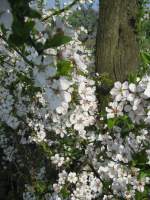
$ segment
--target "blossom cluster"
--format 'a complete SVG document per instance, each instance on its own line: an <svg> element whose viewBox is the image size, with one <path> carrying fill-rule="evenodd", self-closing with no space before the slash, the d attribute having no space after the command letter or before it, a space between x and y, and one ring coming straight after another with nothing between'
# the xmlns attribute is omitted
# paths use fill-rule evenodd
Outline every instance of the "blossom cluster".
<svg viewBox="0 0 150 200"><path fill-rule="evenodd" d="M0 149L2 153L2 167L4 171L9 171L12 167L16 169L12 173L22 188L17 188L22 194L17 199L30 200L65 200L130 199L149 198L148 189L150 182L149 174L150 156L150 137L149 133L150 127L150 78L148 74L134 83L127 82L123 83L118 82L114 83L114 87L110 92L112 100L108 105L105 113L99 114L98 109L98 101L96 97L96 83L89 73L92 59L90 56L91 51L85 47L79 39L77 33L64 25L58 17L53 17L52 21L43 22L43 21L35 18L34 32L34 37L42 45L47 46L40 52L36 45L31 45L25 44L23 48L14 48L10 46L6 36L3 34L0 45ZM48 39L60 35L60 30L65 34L70 34L72 40L65 44L49 46L45 45ZM54 28L51 24L55 24Z"/></svg>
<svg viewBox="0 0 150 200"><path fill-rule="evenodd" d="M140 80L138 80L137 84L133 83L128 83L127 81L122 84L120 82L116 82L113 89L112 89L110 93L111 93L113 100L113 102L109 103L109 107L106 108L107 114L107 118L112 118L116 116L122 116L126 113L129 116L133 123L135 123L139 124L143 122L147 124L150 124L150 104L149 100L150 96L150 78L149 76L145 76Z"/></svg>

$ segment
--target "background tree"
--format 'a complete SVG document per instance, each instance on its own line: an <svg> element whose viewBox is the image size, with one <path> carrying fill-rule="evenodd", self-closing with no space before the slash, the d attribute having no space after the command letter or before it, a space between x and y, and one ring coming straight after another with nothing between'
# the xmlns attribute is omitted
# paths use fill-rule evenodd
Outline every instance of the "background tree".
<svg viewBox="0 0 150 200"><path fill-rule="evenodd" d="M139 53L137 41L136 24L138 16L138 0L123 0L125 1L119 0L100 0L99 18L97 35L96 54L96 71L100 73L100 74L107 73L112 80L118 80L122 81L126 79L129 73L134 72L139 63L138 55Z"/></svg>

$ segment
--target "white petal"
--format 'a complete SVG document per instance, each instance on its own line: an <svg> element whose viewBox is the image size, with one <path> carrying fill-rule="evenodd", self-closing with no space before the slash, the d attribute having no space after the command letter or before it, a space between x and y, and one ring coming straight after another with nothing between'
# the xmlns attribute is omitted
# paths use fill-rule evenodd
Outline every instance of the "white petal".
<svg viewBox="0 0 150 200"><path fill-rule="evenodd" d="M150 97L150 82L149 82L146 89L144 93L147 97Z"/></svg>
<svg viewBox="0 0 150 200"><path fill-rule="evenodd" d="M121 101L122 97L121 93L120 95L119 93L115 98L116 101Z"/></svg>
<svg viewBox="0 0 150 200"><path fill-rule="evenodd" d="M67 90L70 86L72 83L65 78L63 77L62 76L59 80L61 89L63 90Z"/></svg>
<svg viewBox="0 0 150 200"><path fill-rule="evenodd" d="M115 88L120 89L122 85L121 82L117 81L119 82L115 82L114 84Z"/></svg>
<svg viewBox="0 0 150 200"><path fill-rule="evenodd" d="M132 83L130 85L129 83L129 88L131 92L136 92L136 85Z"/></svg>
<svg viewBox="0 0 150 200"><path fill-rule="evenodd" d="M130 105L126 105L124 108L125 113L126 112L130 112L131 110L131 106Z"/></svg>
<svg viewBox="0 0 150 200"><path fill-rule="evenodd" d="M135 95L133 94L129 94L127 98L127 100L131 102L132 101L134 101L135 97Z"/></svg>
<svg viewBox="0 0 150 200"><path fill-rule="evenodd" d="M70 102L71 101L71 97L70 93L65 91L64 94L64 98L66 102Z"/></svg>
<svg viewBox="0 0 150 200"><path fill-rule="evenodd" d="M128 89L128 82L127 81L122 84L122 89L125 90L123 89Z"/></svg>

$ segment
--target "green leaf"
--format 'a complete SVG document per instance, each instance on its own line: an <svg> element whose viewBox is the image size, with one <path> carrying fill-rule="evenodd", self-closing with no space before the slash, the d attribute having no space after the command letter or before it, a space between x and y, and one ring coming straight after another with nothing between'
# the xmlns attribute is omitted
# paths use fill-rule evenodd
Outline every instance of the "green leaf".
<svg viewBox="0 0 150 200"><path fill-rule="evenodd" d="M58 47L71 41L73 39L71 37L60 34L57 34L52 37L54 38L48 39L46 40L45 45L44 44L45 49L50 48Z"/></svg>
<svg viewBox="0 0 150 200"><path fill-rule="evenodd" d="M19 46L23 45L26 41L27 43L27 41L34 26L34 21L23 22L16 20L15 20L12 27L13 33L10 35L9 40L10 44L13 44Z"/></svg>
<svg viewBox="0 0 150 200"><path fill-rule="evenodd" d="M31 9L30 8L28 16L31 18L41 18L41 14L35 10Z"/></svg>
<svg viewBox="0 0 150 200"><path fill-rule="evenodd" d="M57 73L60 77L60 75L65 76L69 76L71 72L73 66L71 62L72 61L66 60L59 60L57 64Z"/></svg>
<svg viewBox="0 0 150 200"><path fill-rule="evenodd" d="M145 186L145 188L144 192L141 192L137 191L135 197L136 200L146 200L150 199L150 188L147 186Z"/></svg>
<svg viewBox="0 0 150 200"><path fill-rule="evenodd" d="M141 58L144 64L150 64L150 56L148 52L141 52Z"/></svg>
<svg viewBox="0 0 150 200"><path fill-rule="evenodd" d="M109 129L111 129L115 126L116 122L116 119L108 119L108 120L107 124Z"/></svg>
<svg viewBox="0 0 150 200"><path fill-rule="evenodd" d="M70 193L69 193L68 189L64 186L61 190L61 195L62 193L63 198L66 198L64 199L68 198Z"/></svg>
<svg viewBox="0 0 150 200"><path fill-rule="evenodd" d="M129 83L136 83L137 77L137 73L131 73L128 75L128 79Z"/></svg>
<svg viewBox="0 0 150 200"><path fill-rule="evenodd" d="M35 188L38 193L43 193L46 189L46 184L44 182L40 181L36 183Z"/></svg>
<svg viewBox="0 0 150 200"><path fill-rule="evenodd" d="M147 155L145 150L143 150L133 156L133 164L139 167L140 168L144 168L145 167L148 160Z"/></svg>
<svg viewBox="0 0 150 200"><path fill-rule="evenodd" d="M141 179L146 177L150 177L150 169L142 169L144 170L140 170L139 178Z"/></svg>

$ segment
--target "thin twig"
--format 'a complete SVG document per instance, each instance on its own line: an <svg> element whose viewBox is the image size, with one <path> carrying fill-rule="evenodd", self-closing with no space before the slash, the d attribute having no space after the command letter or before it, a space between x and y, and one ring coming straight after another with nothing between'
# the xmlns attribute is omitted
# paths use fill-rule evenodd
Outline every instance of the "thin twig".
<svg viewBox="0 0 150 200"><path fill-rule="evenodd" d="M72 3L63 8L59 10L57 10L51 14L43 18L42 21L45 21L51 17L62 13L68 10L78 2L80 1L78 0L74 0Z"/></svg>
<svg viewBox="0 0 150 200"><path fill-rule="evenodd" d="M107 187L106 183L104 183L106 182L102 180L99 174L95 168L94 167L92 163L88 162L88 164L91 169L96 177L102 182L104 188L105 187L112 195L112 191L111 188Z"/></svg>
<svg viewBox="0 0 150 200"><path fill-rule="evenodd" d="M24 61L32 67L33 67L33 63L26 58L26 56L24 56L20 50L16 47L14 46L16 45L11 45L13 46L9 48L13 50L14 50L22 57ZM6 38L2 35L0 35L0 38L4 40L8 45L9 43Z"/></svg>

